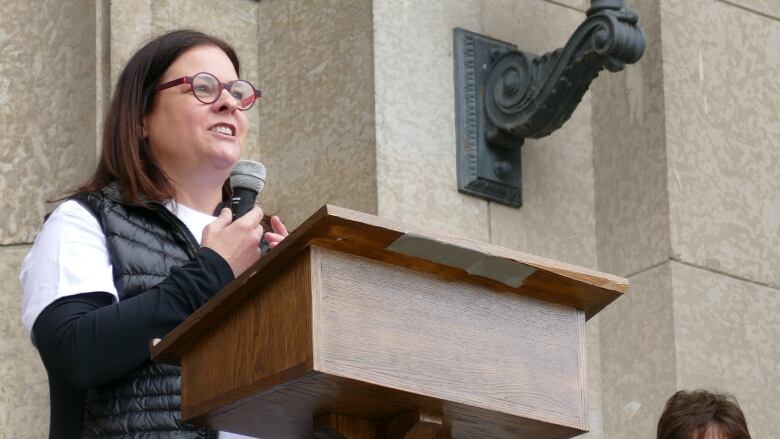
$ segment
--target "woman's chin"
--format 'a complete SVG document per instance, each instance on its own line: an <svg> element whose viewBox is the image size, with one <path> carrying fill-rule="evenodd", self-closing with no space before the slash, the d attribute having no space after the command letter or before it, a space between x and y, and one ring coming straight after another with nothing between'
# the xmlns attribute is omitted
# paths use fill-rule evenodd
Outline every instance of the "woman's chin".
<svg viewBox="0 0 780 439"><path fill-rule="evenodd" d="M212 160L215 165L219 168L231 168L240 158L240 148L232 147L234 148L226 148L222 149L215 154Z"/></svg>

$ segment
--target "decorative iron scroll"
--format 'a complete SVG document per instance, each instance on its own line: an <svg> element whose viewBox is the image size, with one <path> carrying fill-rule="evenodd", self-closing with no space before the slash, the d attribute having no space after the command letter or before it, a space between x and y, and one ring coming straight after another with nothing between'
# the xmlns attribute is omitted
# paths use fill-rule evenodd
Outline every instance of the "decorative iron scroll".
<svg viewBox="0 0 780 439"><path fill-rule="evenodd" d="M645 49L645 38L636 13L624 7L624 0L592 0L586 19L577 29L564 47L541 56L519 50L513 45L460 29L455 29L455 67L458 122L459 191L518 207L522 204L521 194L520 147L526 138L542 138L560 128L571 116L592 82L603 69L615 72L640 59Z"/></svg>
<svg viewBox="0 0 780 439"><path fill-rule="evenodd" d="M492 125L486 132L488 143L505 147L516 147L522 144L524 138L538 138L546 136L559 128L569 119L592 82L603 68L613 72L622 70L626 65L638 61L644 50L644 35L638 24L638 15L629 9L617 9L613 7L589 8L587 20L577 29L564 48L539 56L516 50L497 49L492 55L494 62L485 83L485 103L487 116Z"/></svg>

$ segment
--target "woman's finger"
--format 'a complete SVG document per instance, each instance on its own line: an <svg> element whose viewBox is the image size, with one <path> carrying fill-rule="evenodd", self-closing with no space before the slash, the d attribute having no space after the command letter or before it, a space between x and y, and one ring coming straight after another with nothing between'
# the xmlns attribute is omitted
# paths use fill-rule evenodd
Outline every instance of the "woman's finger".
<svg viewBox="0 0 780 439"><path fill-rule="evenodd" d="M265 232L265 238L269 243L274 242L278 242L284 239L286 237L285 236L275 233L271 232L267 232L266 234Z"/></svg>
<svg viewBox="0 0 780 439"><path fill-rule="evenodd" d="M271 225L275 233L276 233L284 237L288 235L288 232L286 228L279 217L275 215L271 217Z"/></svg>

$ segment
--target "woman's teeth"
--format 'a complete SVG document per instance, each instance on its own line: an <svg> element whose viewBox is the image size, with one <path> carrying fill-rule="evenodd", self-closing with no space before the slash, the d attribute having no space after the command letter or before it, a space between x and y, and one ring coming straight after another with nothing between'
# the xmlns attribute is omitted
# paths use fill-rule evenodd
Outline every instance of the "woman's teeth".
<svg viewBox="0 0 780 439"><path fill-rule="evenodd" d="M228 127L224 126L214 126L209 130L219 133L231 136L233 135L232 129Z"/></svg>

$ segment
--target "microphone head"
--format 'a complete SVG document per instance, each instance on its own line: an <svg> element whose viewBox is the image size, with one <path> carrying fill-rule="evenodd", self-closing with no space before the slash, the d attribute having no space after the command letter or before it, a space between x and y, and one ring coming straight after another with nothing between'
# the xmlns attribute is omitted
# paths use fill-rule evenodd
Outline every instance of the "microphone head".
<svg viewBox="0 0 780 439"><path fill-rule="evenodd" d="M264 165L258 162L249 160L239 160L234 166L230 175L230 184L233 189L240 188L249 189L259 193L263 190L266 178L266 169Z"/></svg>

